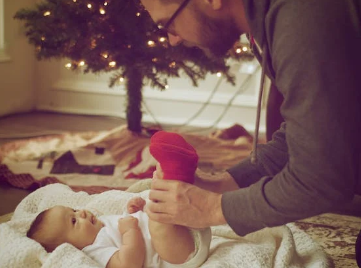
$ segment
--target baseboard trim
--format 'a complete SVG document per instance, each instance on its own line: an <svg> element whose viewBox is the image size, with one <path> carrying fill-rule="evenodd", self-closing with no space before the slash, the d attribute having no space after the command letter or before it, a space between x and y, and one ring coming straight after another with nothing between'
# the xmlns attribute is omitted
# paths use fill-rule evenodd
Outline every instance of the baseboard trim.
<svg viewBox="0 0 361 268"><path fill-rule="evenodd" d="M67 107L54 107L47 105L38 105L36 110L41 111L47 111L63 113L72 114L86 115L107 116L119 117L125 119L125 113L121 112L110 111L106 111L98 109L92 109L90 110L86 109L82 109ZM170 125L180 126L186 122L189 118L174 118L170 116L157 116L158 123ZM205 128L211 127L215 122L210 120L204 119L195 119L189 123L188 126L196 127ZM223 129L234 125L234 122L221 121L213 128ZM143 114L142 121L148 123L155 123L152 117L147 114ZM254 131L254 125L248 124L242 126L251 133L255 132ZM261 135L265 135L265 127L261 126L259 131Z"/></svg>
<svg viewBox="0 0 361 268"><path fill-rule="evenodd" d="M67 79L63 79L54 84L52 88L53 91L74 92L88 94L107 95L126 96L126 91L124 85L117 86L113 88L110 88L102 82L91 82ZM211 93L209 91L181 88L162 91L146 86L143 89L143 98L148 99L167 100L181 102L203 103L207 101ZM232 106L251 107L256 107L258 95L243 95L241 94L232 101ZM228 93L216 92L209 102L210 104L227 105L233 96L233 94Z"/></svg>
<svg viewBox="0 0 361 268"><path fill-rule="evenodd" d="M4 52L1 48L0 51L0 63L3 63L11 61L11 57L6 54L5 51Z"/></svg>

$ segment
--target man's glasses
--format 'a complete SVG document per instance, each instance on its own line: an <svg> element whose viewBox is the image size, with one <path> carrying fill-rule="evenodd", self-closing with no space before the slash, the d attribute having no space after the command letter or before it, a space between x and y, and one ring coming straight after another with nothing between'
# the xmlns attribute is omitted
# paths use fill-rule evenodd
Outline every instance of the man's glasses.
<svg viewBox="0 0 361 268"><path fill-rule="evenodd" d="M169 32L169 34L176 35L176 34L168 29L175 19L184 8L186 7L190 0L184 0L180 6L178 8L173 14L169 20L164 25L160 24L157 24L156 26L156 30L163 36L167 36Z"/></svg>

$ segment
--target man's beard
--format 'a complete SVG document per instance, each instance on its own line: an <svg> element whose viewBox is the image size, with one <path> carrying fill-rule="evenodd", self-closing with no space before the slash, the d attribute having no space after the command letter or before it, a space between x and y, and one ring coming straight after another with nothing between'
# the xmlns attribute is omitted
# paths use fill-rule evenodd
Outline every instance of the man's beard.
<svg viewBox="0 0 361 268"><path fill-rule="evenodd" d="M209 57L224 57L228 51L232 48L234 44L239 38L241 33L237 28L235 23L232 22L231 19L225 20L218 20L210 17L206 15L200 11L197 12L198 19L202 28L202 32L200 32L201 48L205 53Z"/></svg>

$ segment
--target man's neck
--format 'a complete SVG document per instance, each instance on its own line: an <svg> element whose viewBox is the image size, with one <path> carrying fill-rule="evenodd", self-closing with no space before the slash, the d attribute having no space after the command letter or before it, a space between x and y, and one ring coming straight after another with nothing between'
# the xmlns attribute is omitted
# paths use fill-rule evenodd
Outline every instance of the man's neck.
<svg viewBox="0 0 361 268"><path fill-rule="evenodd" d="M238 29L239 29L240 33L240 34L249 33L250 33L250 30L248 22L246 17L245 10L243 2L243 0L229 0L231 4L231 9L230 9L233 17Z"/></svg>

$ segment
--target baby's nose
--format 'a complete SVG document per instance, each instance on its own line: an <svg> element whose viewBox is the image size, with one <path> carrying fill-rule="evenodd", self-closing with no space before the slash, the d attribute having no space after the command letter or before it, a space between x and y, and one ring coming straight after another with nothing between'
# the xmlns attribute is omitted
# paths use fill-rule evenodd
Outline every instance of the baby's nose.
<svg viewBox="0 0 361 268"><path fill-rule="evenodd" d="M86 211L84 210L80 210L79 212L79 216L82 218L86 218L87 216Z"/></svg>

